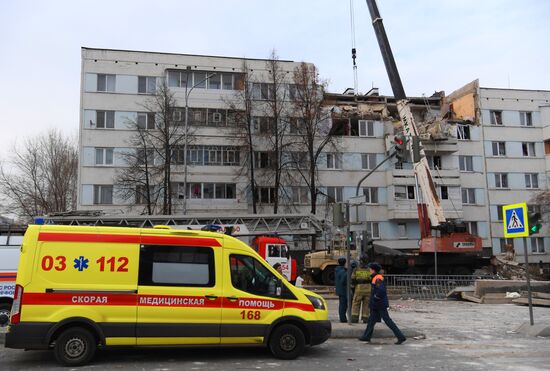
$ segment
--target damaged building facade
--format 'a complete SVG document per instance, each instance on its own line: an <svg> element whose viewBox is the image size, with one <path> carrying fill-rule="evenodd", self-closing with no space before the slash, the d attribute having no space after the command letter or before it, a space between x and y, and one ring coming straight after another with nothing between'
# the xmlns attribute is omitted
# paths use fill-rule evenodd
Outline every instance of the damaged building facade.
<svg viewBox="0 0 550 371"><path fill-rule="evenodd" d="M502 255L513 246L517 262L523 262L523 243L521 239L503 239L502 205L527 201L530 210L547 216L547 206L541 205L537 198L548 189L548 176L550 169L550 91L483 88L475 80L447 96L438 92L431 97L410 98L411 107L421 134L421 138L446 218L464 221L470 233L482 237L485 254ZM385 157L392 144L391 139L401 130L394 98L377 95L375 90L356 98L351 94L328 94L327 104L339 107L338 114L332 114L333 125L347 135L343 151L358 151L362 156L350 156L346 171L337 177L331 178L335 186L342 185L345 193L349 197L355 196L355 186L367 170L371 169ZM390 160L362 183L361 194L365 196L366 204L353 209L352 213L355 223L352 229L361 230L366 227L381 244L400 249L416 249L420 233L417 216L415 183L411 164ZM540 234L527 238L531 264L541 263L547 268L550 262L550 229L544 224ZM361 171L357 175L351 170L359 167Z"/></svg>
<svg viewBox="0 0 550 371"><path fill-rule="evenodd" d="M244 168L247 154L233 129L228 101L242 89L243 58L236 58L82 48L82 67L78 209L83 210L101 210L107 213L144 213L143 197L122 199L117 189L117 174L126 166L123 154L128 153L133 132L130 121L149 131L155 125L143 107L159 82L165 80L175 96L180 114L175 120L181 124L186 91L183 86L187 77L197 84L189 98L193 136L188 149L189 161L187 181L182 163L183 149L174 154L173 173L173 214L183 214L183 200L187 197L187 213L195 214L230 215L252 213L252 201ZM465 220L470 232L483 238L483 248L495 254L504 253L506 242L502 237L501 205L525 201L536 208L533 197L547 188L547 176L550 168L550 115L550 92L483 88L473 82L445 97L442 92L429 97L410 98L412 110L420 127L422 140L438 193L447 218ZM322 150L317 162L317 219L330 221L334 202L345 201L355 197L358 181L384 159L392 145L391 141L400 128L395 99L372 90L364 95L326 93L325 104L327 133L335 138L334 143ZM391 160L378 169L360 187L366 203L352 210L353 230L367 229L380 244L393 248L411 250L418 248L419 231L415 183L411 164ZM304 182L287 180L283 185L279 213L310 213L311 202ZM265 101L269 98L267 60L247 59L248 66L257 78L252 92L254 100ZM532 261L550 263L550 240L545 227L541 234L529 240L529 251L538 256ZM258 181L257 213L272 213L274 192L269 182ZM269 173L270 154L258 147L254 160L260 172ZM261 136L270 123L256 113L253 135ZM289 77L300 63L280 60L281 67ZM290 124L286 136L291 139L300 128ZM290 245L294 248L310 249L308 240ZM523 252L521 240L512 242L518 255ZM215 71L217 77L207 82L202 80ZM303 149L292 149L299 158ZM292 81L285 81L290 95ZM316 247L323 248L324 237Z"/></svg>

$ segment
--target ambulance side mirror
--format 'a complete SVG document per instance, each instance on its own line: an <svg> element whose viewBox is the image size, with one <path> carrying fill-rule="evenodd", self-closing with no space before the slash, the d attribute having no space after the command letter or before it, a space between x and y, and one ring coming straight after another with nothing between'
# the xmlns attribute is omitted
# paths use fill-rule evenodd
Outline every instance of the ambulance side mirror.
<svg viewBox="0 0 550 371"><path fill-rule="evenodd" d="M279 278L279 280L277 280L276 289L276 296L279 297L282 295L282 282Z"/></svg>

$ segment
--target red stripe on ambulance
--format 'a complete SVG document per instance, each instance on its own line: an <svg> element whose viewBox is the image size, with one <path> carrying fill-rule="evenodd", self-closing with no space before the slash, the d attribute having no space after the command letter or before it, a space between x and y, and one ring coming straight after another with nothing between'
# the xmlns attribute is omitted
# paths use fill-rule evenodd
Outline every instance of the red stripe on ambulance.
<svg viewBox="0 0 550 371"><path fill-rule="evenodd" d="M113 234L100 234L78 233L67 233L39 232L38 241L51 242L81 242L104 243L122 243L168 245L199 246L220 247L221 245L217 239L213 238L190 237L184 236L163 236L135 235Z"/></svg>

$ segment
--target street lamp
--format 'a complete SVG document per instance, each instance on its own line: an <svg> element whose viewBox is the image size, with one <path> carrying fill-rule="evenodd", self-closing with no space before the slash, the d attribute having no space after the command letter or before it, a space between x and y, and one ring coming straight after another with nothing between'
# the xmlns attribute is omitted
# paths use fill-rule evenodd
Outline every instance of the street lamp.
<svg viewBox="0 0 550 371"><path fill-rule="evenodd" d="M216 75L218 73L212 73L208 75L202 80L196 83L188 90L189 76L191 71L191 67L189 65L186 70L187 71L186 76L187 74L185 89L185 109L184 132L184 192L185 192L183 208L183 215L187 214L187 199L189 195L187 191L187 181L188 173L187 169L188 165L188 155L187 151L188 143L188 103L190 94L194 88L206 81L210 78Z"/></svg>

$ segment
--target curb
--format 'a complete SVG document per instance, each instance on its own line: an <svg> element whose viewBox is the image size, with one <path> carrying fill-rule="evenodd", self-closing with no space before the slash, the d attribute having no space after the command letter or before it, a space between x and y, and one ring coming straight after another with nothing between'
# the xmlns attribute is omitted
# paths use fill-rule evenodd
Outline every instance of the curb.
<svg viewBox="0 0 550 371"><path fill-rule="evenodd" d="M347 339L352 338L357 339L364 333L366 326L365 324L354 324L350 325L346 324L336 323L333 322L332 330L330 338L335 339ZM373 338L393 338L395 337L392 331L383 324L378 324L375 328L373 335ZM406 328L401 328L401 330L405 336L405 337L410 338L420 337L425 338L424 334L414 329Z"/></svg>
<svg viewBox="0 0 550 371"><path fill-rule="evenodd" d="M514 331L514 332L536 337L550 337L550 326L543 324L536 324L532 326L528 323L524 323L518 328Z"/></svg>

